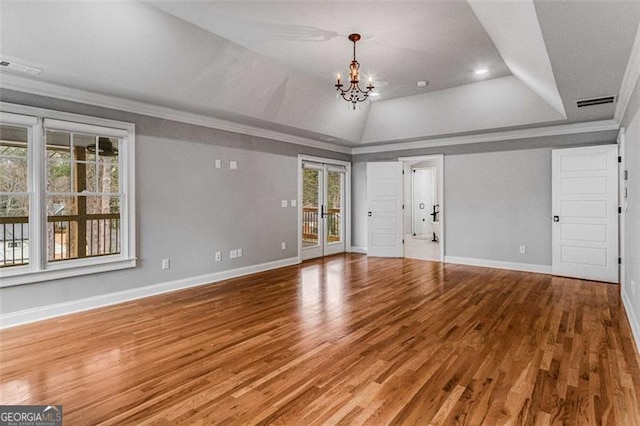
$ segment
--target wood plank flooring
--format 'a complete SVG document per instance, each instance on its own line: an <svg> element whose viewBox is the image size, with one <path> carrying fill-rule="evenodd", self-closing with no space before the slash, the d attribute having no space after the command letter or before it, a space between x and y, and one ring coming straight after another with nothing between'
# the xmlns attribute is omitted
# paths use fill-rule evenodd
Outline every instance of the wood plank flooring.
<svg viewBox="0 0 640 426"><path fill-rule="evenodd" d="M304 264L0 331L0 404L63 404L66 425L111 424L375 424L494 424L640 425L640 370L632 336L621 305L619 286L550 276L405 259L368 258L360 255L340 255Z"/></svg>

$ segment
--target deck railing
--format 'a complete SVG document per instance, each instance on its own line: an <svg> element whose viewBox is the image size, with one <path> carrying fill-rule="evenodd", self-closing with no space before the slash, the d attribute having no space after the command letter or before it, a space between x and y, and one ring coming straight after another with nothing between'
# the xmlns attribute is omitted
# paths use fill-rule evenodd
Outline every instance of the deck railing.
<svg viewBox="0 0 640 426"><path fill-rule="evenodd" d="M47 216L47 261L55 261L100 256L120 253L120 213L109 214L86 214L82 221L78 215L56 216ZM0 235L2 239L0 243L0 267L23 265L29 263L29 242L28 217L5 217L0 219ZM84 245L80 244L82 240L86 241Z"/></svg>
<svg viewBox="0 0 640 426"><path fill-rule="evenodd" d="M28 217L9 217L7 218L0 218L0 237L3 239L0 242L0 267L18 265L28 263L29 255L28 221Z"/></svg>
<svg viewBox="0 0 640 426"><path fill-rule="evenodd" d="M308 242L318 242L318 232L320 207L303 207L303 241ZM341 209L327 209L326 215L328 235L327 237L329 242L341 241Z"/></svg>

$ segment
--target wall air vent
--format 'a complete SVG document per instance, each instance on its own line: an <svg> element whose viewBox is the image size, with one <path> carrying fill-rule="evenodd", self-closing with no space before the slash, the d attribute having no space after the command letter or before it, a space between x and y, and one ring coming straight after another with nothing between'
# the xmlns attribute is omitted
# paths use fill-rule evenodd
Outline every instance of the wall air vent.
<svg viewBox="0 0 640 426"><path fill-rule="evenodd" d="M1 69L6 69L17 72L24 73L32 75L37 75L41 73L42 69L37 68L24 65L9 61L1 60L0 63Z"/></svg>
<svg viewBox="0 0 640 426"><path fill-rule="evenodd" d="M577 108L597 105L613 103L615 102L615 96L604 96L606 97L602 97L586 99L576 101L577 105Z"/></svg>

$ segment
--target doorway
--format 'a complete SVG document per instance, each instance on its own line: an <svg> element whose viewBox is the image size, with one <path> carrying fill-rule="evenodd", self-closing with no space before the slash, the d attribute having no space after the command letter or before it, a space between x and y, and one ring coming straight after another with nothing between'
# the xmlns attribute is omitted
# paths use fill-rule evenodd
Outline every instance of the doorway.
<svg viewBox="0 0 640 426"><path fill-rule="evenodd" d="M367 188L367 252L368 256L391 257L407 257L444 262L445 237L443 200L444 158L442 154L428 156L402 157L398 161L376 162L368 162L366 174ZM427 201L428 195L416 194L417 209L430 214L413 214L414 196L411 177L413 169L419 170L433 168L432 184L426 183L420 186L436 186L431 195L431 202ZM421 219L416 227L413 217L426 218L423 223ZM422 233L415 239L413 233L419 228ZM420 204L424 204L422 210Z"/></svg>
<svg viewBox="0 0 640 426"><path fill-rule="evenodd" d="M437 213L439 206L436 200L436 190L435 167L412 167L410 175L411 183L412 200L411 217L411 233L414 238L438 240L432 225L433 221L432 219L436 219Z"/></svg>
<svg viewBox="0 0 640 426"><path fill-rule="evenodd" d="M300 233L300 259L305 260L345 252L347 248L348 211L347 207L348 165L340 162L322 159L301 158L300 193L299 223Z"/></svg>
<svg viewBox="0 0 640 426"><path fill-rule="evenodd" d="M404 230L403 235L404 243L403 257L435 261L443 261L444 257L443 220L443 155L427 156L401 158L404 174L403 184L404 186L403 217Z"/></svg>

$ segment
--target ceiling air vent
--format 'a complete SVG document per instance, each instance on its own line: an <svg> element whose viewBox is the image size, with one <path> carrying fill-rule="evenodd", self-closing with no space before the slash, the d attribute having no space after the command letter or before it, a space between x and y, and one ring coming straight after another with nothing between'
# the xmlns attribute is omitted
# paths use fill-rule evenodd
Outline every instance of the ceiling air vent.
<svg viewBox="0 0 640 426"><path fill-rule="evenodd" d="M614 103L615 101L615 96L604 96L606 97L602 97L586 99L576 101L577 105L577 107L584 107L605 104Z"/></svg>

